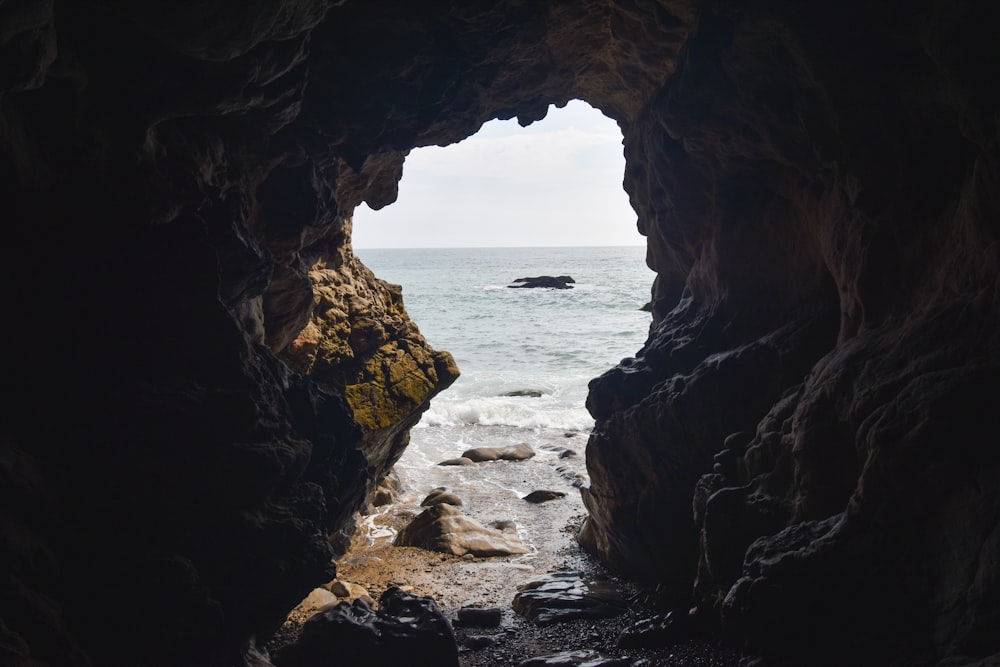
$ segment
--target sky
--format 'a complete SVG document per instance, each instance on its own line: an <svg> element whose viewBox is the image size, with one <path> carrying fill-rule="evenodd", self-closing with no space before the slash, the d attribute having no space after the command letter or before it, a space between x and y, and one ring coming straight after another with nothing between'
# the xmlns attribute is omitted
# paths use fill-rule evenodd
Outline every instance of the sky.
<svg viewBox="0 0 1000 667"><path fill-rule="evenodd" d="M622 187L624 162L621 131L616 123L582 101L572 101L562 108L550 107L546 117L522 129L515 119L488 121L475 136L446 147L433 146L414 149L405 160L397 201L375 212L363 203L354 213L353 247L357 248L521 247L643 245L645 239L636 231L636 216Z"/></svg>

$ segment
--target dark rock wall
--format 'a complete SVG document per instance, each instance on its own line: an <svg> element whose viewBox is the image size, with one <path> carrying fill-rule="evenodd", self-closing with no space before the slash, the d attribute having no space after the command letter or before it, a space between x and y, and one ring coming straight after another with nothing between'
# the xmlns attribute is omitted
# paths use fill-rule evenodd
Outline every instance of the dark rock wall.
<svg viewBox="0 0 1000 667"><path fill-rule="evenodd" d="M774 655L819 652L832 664L885 664L901 654L932 662L942 654L981 655L996 652L997 589L998 425L998 140L997 52L985 35L986 9L977 3L915 5L840 3L823 9L750 2L706 6L673 78L626 136L626 184L649 240L651 264L658 270L651 337L636 357L592 382L589 405L598 422L587 449L592 485L583 496L591 513L580 540L619 568L658 583L667 602L722 616L725 628L757 651Z"/></svg>
<svg viewBox="0 0 1000 667"><path fill-rule="evenodd" d="M598 421L588 448L590 516L579 539L613 567L660 585L665 600L716 618L752 652L782 656L823 650L835 663L996 653L999 583L997 263L1000 171L996 45L986 2L694 2L639 0L381 3L315 0L198 3L11 0L0 4L0 183L6 396L0 428L0 562L0 656L15 665L229 665L324 576L335 545L434 392L455 378L449 359L425 347L392 287L375 280L349 253L350 215L362 200L376 209L393 201L407 150L464 139L491 118L541 119L549 105L581 97L617 120L625 135L625 185L649 243L654 323L644 349L592 383L588 405Z"/></svg>

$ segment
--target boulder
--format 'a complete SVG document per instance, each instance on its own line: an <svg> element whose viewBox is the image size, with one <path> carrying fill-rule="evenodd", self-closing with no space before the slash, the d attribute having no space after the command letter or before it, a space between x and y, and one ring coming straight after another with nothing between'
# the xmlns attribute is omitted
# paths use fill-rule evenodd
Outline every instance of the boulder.
<svg viewBox="0 0 1000 667"><path fill-rule="evenodd" d="M514 611L541 626L568 620L606 618L620 615L628 610L628 605L612 582L601 578L589 577L577 571L555 573L521 584L512 602Z"/></svg>
<svg viewBox="0 0 1000 667"><path fill-rule="evenodd" d="M472 460L463 456L464 457L459 457L445 460L440 462L438 465L443 466L467 466L474 465L475 462Z"/></svg>
<svg viewBox="0 0 1000 667"><path fill-rule="evenodd" d="M498 556L527 553L527 549L516 535L491 529L462 514L458 508L448 504L437 504L429 507L397 534L393 544L400 546L412 546L434 551L461 556L470 555L479 557Z"/></svg>
<svg viewBox="0 0 1000 667"><path fill-rule="evenodd" d="M525 460L535 456L535 452L530 446L525 443L521 443L513 446L504 448L498 447L483 447L468 449L461 456L474 462L483 462L499 460L518 461Z"/></svg>
<svg viewBox="0 0 1000 667"><path fill-rule="evenodd" d="M276 652L273 661L276 667L326 667L332 664L342 664L345 656L350 655L350 664L359 667L383 667L387 665L411 665L417 667L458 667L458 646L451 626L432 598L413 595L393 586L381 596L377 613L366 602L342 603L312 617L304 624L299 639Z"/></svg>
<svg viewBox="0 0 1000 667"><path fill-rule="evenodd" d="M438 487L430 492L421 502L421 506L425 507L443 503L455 506L461 506L463 503L460 497L453 493L448 491L445 487Z"/></svg>

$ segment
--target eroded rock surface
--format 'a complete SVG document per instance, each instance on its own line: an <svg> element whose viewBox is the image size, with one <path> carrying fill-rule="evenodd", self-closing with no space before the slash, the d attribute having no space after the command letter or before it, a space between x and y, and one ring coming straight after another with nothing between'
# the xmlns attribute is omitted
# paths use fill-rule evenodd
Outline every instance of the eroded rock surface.
<svg viewBox="0 0 1000 667"><path fill-rule="evenodd" d="M366 602L342 603L314 615L303 626L300 638L277 653L274 660L276 667L320 667L339 662L348 654L351 664L361 667L379 667L404 664L425 667L458 667L458 645L451 626L432 598L411 595L398 588L390 588L380 598L378 611L373 610Z"/></svg>
<svg viewBox="0 0 1000 667"><path fill-rule="evenodd" d="M506 447L479 447L470 449L463 452L460 458L467 459L475 463L494 461L521 461L526 460L535 456L535 452L530 446L525 443L519 443L519 444Z"/></svg>
<svg viewBox="0 0 1000 667"><path fill-rule="evenodd" d="M625 186L648 244L653 324L645 347L591 384L588 405L597 422L588 444L587 520L580 541L613 567L656 584L669 604L714 617L752 653L815 664L818 646L835 665L896 658L931 664L949 656L983 660L998 653L1000 460L993 443L1000 426L1000 252L1000 94L992 7L988 2L830 3L682 0L566 2L330 2L101 3L22 0L0 4L0 198L5 234L1 276L8 389L0 422L0 489L5 540L0 545L0 646L24 663L227 667L315 587L332 578L330 558L406 441L406 430L455 369L419 339L393 287L371 278L349 253L350 219L361 201L376 209L393 202L408 150L460 141L493 117L530 123L574 97L586 100L617 121L624 135ZM123 615L141 589L144 614Z"/></svg>
<svg viewBox="0 0 1000 667"><path fill-rule="evenodd" d="M484 557L522 554L528 551L519 538L513 525L507 530L489 528L462 513L459 508L451 504L441 503L429 506L412 520L394 539L394 544L401 546L410 546L462 556L467 554Z"/></svg>
<svg viewBox="0 0 1000 667"><path fill-rule="evenodd" d="M619 615L627 611L628 605L611 581L587 576L580 572L555 572L527 582L518 586L518 591L511 604L516 612L540 625L545 625L577 619L605 618Z"/></svg>

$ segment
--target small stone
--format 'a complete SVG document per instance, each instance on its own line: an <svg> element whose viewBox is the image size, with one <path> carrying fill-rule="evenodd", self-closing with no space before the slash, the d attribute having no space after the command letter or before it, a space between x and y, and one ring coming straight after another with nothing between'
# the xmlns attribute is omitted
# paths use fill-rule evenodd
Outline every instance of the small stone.
<svg viewBox="0 0 1000 667"><path fill-rule="evenodd" d="M329 586L329 591L338 597L348 597L350 594L350 590L345 582L338 580L334 580Z"/></svg>
<svg viewBox="0 0 1000 667"><path fill-rule="evenodd" d="M561 459L576 457L577 453L575 451L568 449L562 450L558 456Z"/></svg>
<svg viewBox="0 0 1000 667"><path fill-rule="evenodd" d="M339 603L340 601L336 595L323 588L316 588L289 613L289 619L299 621L303 621L316 613Z"/></svg>
<svg viewBox="0 0 1000 667"><path fill-rule="evenodd" d="M526 495L523 499L527 502L537 504L565 497L566 493L565 492L549 490L536 490Z"/></svg>
<svg viewBox="0 0 1000 667"><path fill-rule="evenodd" d="M690 638L693 630L693 623L689 615L681 611L671 611L665 614L658 615L639 621L624 629L617 638L616 645L621 648L662 648L676 643L682 640Z"/></svg>
<svg viewBox="0 0 1000 667"><path fill-rule="evenodd" d="M498 627L502 619L502 610L497 607L464 607L459 609L458 614L458 619L461 624L465 626L484 627Z"/></svg>
<svg viewBox="0 0 1000 667"><path fill-rule="evenodd" d="M629 667L631 660L627 658L609 658L593 650L578 650L566 651L546 656L535 657L519 663L517 667Z"/></svg>
<svg viewBox="0 0 1000 667"><path fill-rule="evenodd" d="M440 462L438 465L443 466L470 466L476 463L472 460L463 456L464 457L459 457L445 460Z"/></svg>
<svg viewBox="0 0 1000 667"><path fill-rule="evenodd" d="M470 635L463 640L462 645L471 650L480 650L496 643L496 638L488 635Z"/></svg>

